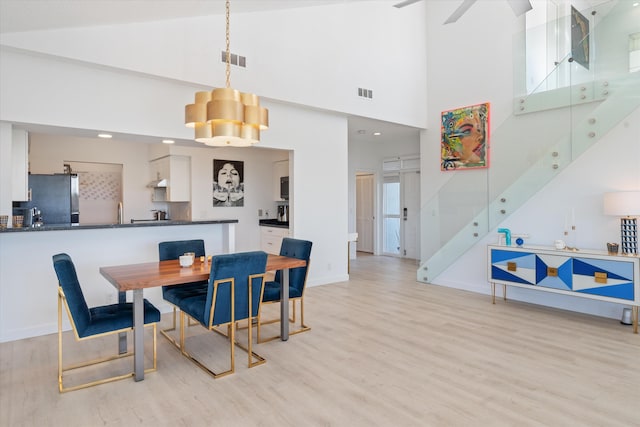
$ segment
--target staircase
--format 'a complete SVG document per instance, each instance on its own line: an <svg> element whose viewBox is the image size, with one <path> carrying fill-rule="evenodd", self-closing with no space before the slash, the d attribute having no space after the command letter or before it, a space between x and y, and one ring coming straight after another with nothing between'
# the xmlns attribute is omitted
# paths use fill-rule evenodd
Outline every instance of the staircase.
<svg viewBox="0 0 640 427"><path fill-rule="evenodd" d="M640 71L595 78L592 74L587 81L548 90L539 90L514 100L514 114L491 133L491 168L455 174L421 209L421 223L423 239L421 264L417 271L417 281L430 282L496 227L525 202L623 119L640 106ZM570 76L584 73L568 54L538 88L549 87L549 82L557 81L560 74ZM613 12L605 19L614 21L617 15ZM539 123L545 123L545 129L539 129ZM517 140L519 144L508 144Z"/></svg>

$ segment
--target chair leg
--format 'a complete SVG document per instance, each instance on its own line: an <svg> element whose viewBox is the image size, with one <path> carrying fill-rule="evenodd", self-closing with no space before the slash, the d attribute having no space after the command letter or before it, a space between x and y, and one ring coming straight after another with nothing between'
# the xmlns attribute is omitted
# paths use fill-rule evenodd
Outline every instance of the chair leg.
<svg viewBox="0 0 640 427"><path fill-rule="evenodd" d="M134 376L134 372L129 372L125 374L115 376L84 383L69 387L64 387L64 373L73 370L99 364L134 355L134 351L129 351L125 353L118 353L114 355L66 366L64 366L63 359L63 342L62 319L63 304L67 307L63 295L59 293L58 296L58 380L59 392L62 393L90 387L132 377ZM70 313L69 314L76 341L83 341L104 336L117 334L120 341L120 335L132 331L132 328L126 328L83 338L79 338L76 332L74 323ZM151 324L153 331L153 366L145 370L145 372L154 372L157 368L157 323Z"/></svg>
<svg viewBox="0 0 640 427"><path fill-rule="evenodd" d="M126 374L86 383L81 384L70 387L64 387L64 372L113 360L132 355L131 352L126 353L81 363L65 367L63 366L62 321L62 313L63 297L58 293L58 380L59 392L63 393L93 386L131 377L133 376L133 372Z"/></svg>
<svg viewBox="0 0 640 427"><path fill-rule="evenodd" d="M177 310L175 306L173 307L172 320L172 326L171 328L161 329L160 332L163 336L173 344L176 348L180 349L180 345L176 339L169 334L169 332L172 332L176 330L176 312Z"/></svg>
<svg viewBox="0 0 640 427"><path fill-rule="evenodd" d="M172 316L172 327L160 330L160 333L168 340L177 348L180 349L180 345L177 339L176 339L168 333L176 330L176 319L177 309L174 305ZM199 323L188 316L188 327L192 326L199 325Z"/></svg>
<svg viewBox="0 0 640 427"><path fill-rule="evenodd" d="M261 325L275 323L280 322L280 319L272 319L264 321L261 318L259 313L258 318L258 324L257 343L263 343L275 340L280 338L280 335L278 335L266 338L262 338L260 327ZM289 332L289 336L303 332L309 331L311 328L304 323L304 297L299 298L300 304L300 328ZM288 319L290 323L295 324L297 316L296 313L296 300L291 300L292 306L292 317Z"/></svg>
<svg viewBox="0 0 640 427"><path fill-rule="evenodd" d="M257 353L253 352L252 347L253 340L252 331L253 327L251 326L248 328L248 346L246 347L240 343L236 341L235 344L236 345L243 350L248 353L248 367L250 368L261 365L266 363L266 359ZM258 319L259 315L257 317L249 319L249 324L252 324L252 319ZM259 320L255 323L257 323L258 333L259 338ZM253 360L256 359L256 361Z"/></svg>
<svg viewBox="0 0 640 427"><path fill-rule="evenodd" d="M149 368L145 369L145 373L153 372L157 370L157 324L153 322L152 326L153 332L153 364L152 368Z"/></svg>
<svg viewBox="0 0 640 427"><path fill-rule="evenodd" d="M185 313L180 310L180 349L182 354L196 365L216 379L226 376L230 374L234 373L234 360L235 356L234 351L234 327L228 328L228 337L230 341L230 369L223 372L217 373L210 369L186 351L185 344ZM211 329L211 331L218 332L212 329Z"/></svg>
<svg viewBox="0 0 640 427"><path fill-rule="evenodd" d="M62 296L58 295L58 378L59 392L63 392L63 383L62 378L63 372L62 363L63 365L62 358L62 302L61 297Z"/></svg>
<svg viewBox="0 0 640 427"><path fill-rule="evenodd" d="M309 331L311 328L304 323L304 297L301 297L299 301L300 301L300 328L293 331L290 331L290 335L292 335L303 332ZM295 301L293 301L294 307L293 314L294 312L294 323L295 321Z"/></svg>

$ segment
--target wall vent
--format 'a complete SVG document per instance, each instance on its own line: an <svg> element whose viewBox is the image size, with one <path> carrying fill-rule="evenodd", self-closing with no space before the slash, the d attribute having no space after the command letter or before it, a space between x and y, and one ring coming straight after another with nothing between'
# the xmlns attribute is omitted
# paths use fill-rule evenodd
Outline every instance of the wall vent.
<svg viewBox="0 0 640 427"><path fill-rule="evenodd" d="M361 97L371 99L373 98L373 92L371 89L359 88L358 89L358 96Z"/></svg>
<svg viewBox="0 0 640 427"><path fill-rule="evenodd" d="M246 68L246 57L231 53L230 56L230 64ZM221 62L226 63L226 51L221 51Z"/></svg>

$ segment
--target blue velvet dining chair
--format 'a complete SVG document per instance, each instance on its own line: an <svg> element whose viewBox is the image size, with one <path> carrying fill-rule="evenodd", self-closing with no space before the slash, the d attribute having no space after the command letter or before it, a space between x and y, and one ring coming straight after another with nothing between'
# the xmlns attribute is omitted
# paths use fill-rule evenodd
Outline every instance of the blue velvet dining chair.
<svg viewBox="0 0 640 427"><path fill-rule="evenodd" d="M291 269L289 273L289 284L282 284L283 276L282 271L277 271L273 281L266 281L262 303L267 304L280 303L281 299L281 289L282 285L288 285L289 289L289 300L293 306L292 317L288 320L294 325L296 321L296 301L300 302L300 327L290 332L291 335L311 330L304 322L304 292L306 285L306 281L309 270L312 242L305 240L290 238L284 238L281 245L280 255L298 259L306 260L306 266ZM261 325L280 322L281 318L268 320L263 320L259 313L257 323L257 342L261 343L273 340L281 336L273 336L265 339L261 338Z"/></svg>
<svg viewBox="0 0 640 427"><path fill-rule="evenodd" d="M135 374L131 372L69 387L65 387L63 381L63 374L68 371L133 355L133 351L64 367L63 362L62 318L63 304L66 309L76 341L80 341L125 332L133 331L133 304L127 302L89 308L84 297L77 275L75 267L69 255L65 253L53 255L53 264L58 280L58 383L60 392L66 392L131 377ZM153 327L153 366L144 372L155 371L157 366L156 343L156 325L160 320L160 313L158 309L145 299L144 304L144 325ZM118 346L114 342L114 347L117 351Z"/></svg>
<svg viewBox="0 0 640 427"><path fill-rule="evenodd" d="M201 294L206 294L208 281L203 281L194 283L162 286L162 290L163 298L173 306L172 327L160 330L161 334L179 349L179 342L169 334L176 330L176 305L178 301L190 296ZM176 260L182 255L189 252L194 252L196 257L206 256L204 239L195 239L191 240L167 241L158 243L159 261Z"/></svg>
<svg viewBox="0 0 640 427"><path fill-rule="evenodd" d="M265 359L252 351L252 328L248 328L248 347L243 347L237 342L235 336L237 322L246 320L250 323L257 318L263 293L267 254L261 251L255 251L213 256L211 262L211 271L207 287L207 293L180 297L176 304L180 311L180 348L183 354L201 368L216 378L231 374L235 371L235 346L237 345L248 353L248 366L252 367L265 363ZM208 330L219 333L227 337L230 343L230 368L224 372L216 373L186 351L185 344L185 319L186 315L197 321ZM222 330L226 325L226 333Z"/></svg>

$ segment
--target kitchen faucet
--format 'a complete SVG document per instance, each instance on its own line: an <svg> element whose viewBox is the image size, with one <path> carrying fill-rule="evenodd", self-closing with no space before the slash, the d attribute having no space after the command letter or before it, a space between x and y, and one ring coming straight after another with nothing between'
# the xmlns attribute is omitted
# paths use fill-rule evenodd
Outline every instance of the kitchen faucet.
<svg viewBox="0 0 640 427"><path fill-rule="evenodd" d="M118 203L117 214L117 218L118 224L122 224L124 223L123 212L123 204L121 201Z"/></svg>

